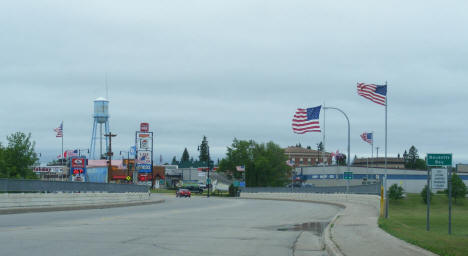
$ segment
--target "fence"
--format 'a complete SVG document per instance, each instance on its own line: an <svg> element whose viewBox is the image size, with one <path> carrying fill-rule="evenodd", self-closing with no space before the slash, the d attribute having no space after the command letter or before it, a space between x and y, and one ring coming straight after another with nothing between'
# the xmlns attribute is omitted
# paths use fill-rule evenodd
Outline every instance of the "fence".
<svg viewBox="0 0 468 256"><path fill-rule="evenodd" d="M341 186L313 187L295 187L291 188L285 187L250 187L242 188L242 192L251 193L312 193L345 193L347 192L351 194L367 194L380 195L380 183L376 183L376 184L349 186L348 191L346 186Z"/></svg>
<svg viewBox="0 0 468 256"><path fill-rule="evenodd" d="M143 192L149 192L149 186L129 184L113 184L103 183L81 182L72 182L50 181L32 180L10 179L0 179L0 192L106 192L110 193Z"/></svg>

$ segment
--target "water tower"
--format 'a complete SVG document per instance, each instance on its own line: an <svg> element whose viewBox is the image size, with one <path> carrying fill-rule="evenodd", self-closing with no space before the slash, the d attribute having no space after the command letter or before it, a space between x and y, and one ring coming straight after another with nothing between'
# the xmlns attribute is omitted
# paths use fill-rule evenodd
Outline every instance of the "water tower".
<svg viewBox="0 0 468 256"><path fill-rule="evenodd" d="M108 150L108 137L103 136L109 133L109 101L102 97L100 97L94 100L94 116L93 114L94 121L92 134L91 141L90 152L89 159L100 159ZM99 146L98 150L96 150L96 142L99 142ZM103 141L105 141L104 148L103 147ZM104 124L104 134L103 134L103 126ZM99 134L98 131L98 124L99 126Z"/></svg>

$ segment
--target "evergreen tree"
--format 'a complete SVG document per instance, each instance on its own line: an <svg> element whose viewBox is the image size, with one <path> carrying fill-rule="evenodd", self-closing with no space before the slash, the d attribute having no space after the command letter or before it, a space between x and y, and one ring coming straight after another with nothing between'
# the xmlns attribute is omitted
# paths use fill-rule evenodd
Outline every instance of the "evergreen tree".
<svg viewBox="0 0 468 256"><path fill-rule="evenodd" d="M463 181L456 173L452 174L452 196L454 199L456 204L456 199L459 198L465 198L465 197L467 193L467 188Z"/></svg>
<svg viewBox="0 0 468 256"><path fill-rule="evenodd" d="M178 162L175 155L172 160L171 165L178 165Z"/></svg>
<svg viewBox="0 0 468 256"><path fill-rule="evenodd" d="M204 136L201 144L199 147L200 152L199 159L200 162L204 163L209 165L210 158L209 151L209 147L208 142L206 136Z"/></svg>
<svg viewBox="0 0 468 256"><path fill-rule="evenodd" d="M408 152L408 167L412 169L416 168L415 167L416 161L418 158L419 160L418 151L414 145L412 146L411 146Z"/></svg>
<svg viewBox="0 0 468 256"><path fill-rule="evenodd" d="M185 148L182 155L181 160L180 162L184 164L187 163L189 163L190 159L189 161L190 158L187 148Z"/></svg>

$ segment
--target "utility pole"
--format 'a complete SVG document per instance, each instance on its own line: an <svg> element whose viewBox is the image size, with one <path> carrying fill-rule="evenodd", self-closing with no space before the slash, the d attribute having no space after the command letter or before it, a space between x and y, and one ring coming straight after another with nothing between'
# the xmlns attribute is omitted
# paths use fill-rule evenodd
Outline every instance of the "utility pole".
<svg viewBox="0 0 468 256"><path fill-rule="evenodd" d="M377 153L377 157L375 158L379 159L378 158L379 147L378 146L376 147Z"/></svg>
<svg viewBox="0 0 468 256"><path fill-rule="evenodd" d="M112 150L111 145L112 147L112 137L116 137L118 135L116 134L112 134L110 131L109 134L106 134L103 136L108 137L109 137L109 145L107 154L108 160L107 158L108 168L108 184L111 178L111 176L110 175L112 167L111 166L111 161L113 153Z"/></svg>

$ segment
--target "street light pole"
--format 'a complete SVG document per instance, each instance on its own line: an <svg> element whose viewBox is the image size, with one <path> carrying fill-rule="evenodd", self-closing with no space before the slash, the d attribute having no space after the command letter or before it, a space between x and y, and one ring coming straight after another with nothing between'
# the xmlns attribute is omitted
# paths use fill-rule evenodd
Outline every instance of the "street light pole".
<svg viewBox="0 0 468 256"><path fill-rule="evenodd" d="M342 113L345 117L347 121L348 127L348 142L347 149L348 153L347 162L347 171L350 172L350 124L349 119L345 112L344 113L341 109L334 107L324 107L324 109L333 109L338 111ZM349 179L347 179L347 186L346 190L348 194L349 192Z"/></svg>

